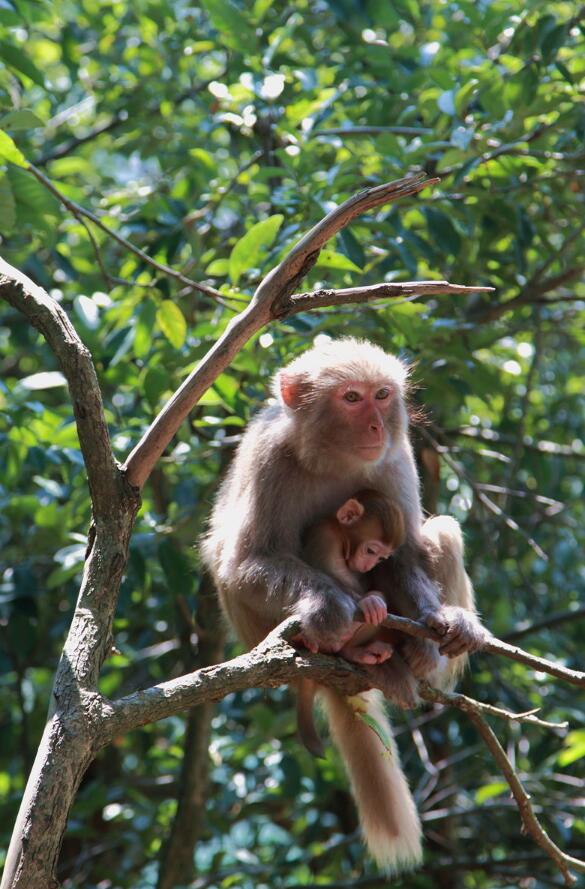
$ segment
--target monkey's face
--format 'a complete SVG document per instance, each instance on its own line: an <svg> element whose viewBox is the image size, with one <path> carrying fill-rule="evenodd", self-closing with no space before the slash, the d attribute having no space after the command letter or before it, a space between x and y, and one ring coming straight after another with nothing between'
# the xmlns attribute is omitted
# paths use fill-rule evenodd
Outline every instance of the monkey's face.
<svg viewBox="0 0 585 889"><path fill-rule="evenodd" d="M357 381L346 381L330 391L329 398L330 429L326 431L338 448L350 453L361 461L368 462L377 461L384 453L387 447L392 418L396 411L396 390L392 383L381 381L374 384Z"/></svg>
<svg viewBox="0 0 585 889"><path fill-rule="evenodd" d="M358 573L366 573L371 570L380 562L387 558L393 551L392 547L377 539L370 540L364 540L357 545L347 560L347 565L349 569Z"/></svg>

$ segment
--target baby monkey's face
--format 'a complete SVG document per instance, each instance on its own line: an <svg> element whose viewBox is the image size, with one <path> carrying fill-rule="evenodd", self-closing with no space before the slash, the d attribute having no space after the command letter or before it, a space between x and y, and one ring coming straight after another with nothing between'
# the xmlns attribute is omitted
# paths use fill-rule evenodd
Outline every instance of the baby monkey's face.
<svg viewBox="0 0 585 889"><path fill-rule="evenodd" d="M358 543L354 550L350 553L347 561L347 565L350 570L360 573L365 573L373 569L377 564L390 556L394 548L378 539L367 539Z"/></svg>

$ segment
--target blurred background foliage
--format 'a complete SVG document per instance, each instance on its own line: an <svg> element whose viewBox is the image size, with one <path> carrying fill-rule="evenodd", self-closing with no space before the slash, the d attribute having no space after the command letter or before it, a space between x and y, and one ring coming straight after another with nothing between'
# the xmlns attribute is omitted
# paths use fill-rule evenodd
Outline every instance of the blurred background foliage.
<svg viewBox="0 0 585 889"><path fill-rule="evenodd" d="M103 669L102 690L112 696L171 677L222 655L212 597L199 580L196 544L221 472L276 368L318 336L359 335L414 361L415 401L428 415L416 436L427 509L452 513L465 524L469 564L484 619L498 636L526 630L518 644L577 668L583 648L585 404L584 165L585 7L572 2L493 0L254 0L155 0L0 0L0 227L2 255L46 288L67 310L96 361L116 453L122 460L163 404L268 271L311 224L356 190L423 168L442 182L421 196L361 218L329 245L305 286L433 278L495 286L496 293L323 310L275 324L251 342L193 412L146 487L115 626L117 651ZM337 756L314 762L298 746L288 692L231 695L206 716L189 715L195 769L181 771L185 720L176 717L121 738L89 768L75 805L59 868L67 887L235 886L386 885L361 853L352 806ZM67 392L50 350L23 318L5 306L0 317L0 846L5 846L44 721L53 673L76 598L90 514L86 484ZM520 835L519 818L500 775L462 715L430 711L396 716L398 739L427 833L425 868L392 884L414 887L551 886L554 872L533 843ZM476 656L463 688L477 698L520 710L541 705L549 718L570 720L569 734L502 723L495 726L554 840L575 854L584 852L582 703L575 688L500 658ZM130 247L224 293L221 301L206 297L148 263ZM178 872L164 849L173 825L175 845L187 856ZM118 241L84 215L86 210L129 245ZM189 816L175 819L181 793Z"/></svg>

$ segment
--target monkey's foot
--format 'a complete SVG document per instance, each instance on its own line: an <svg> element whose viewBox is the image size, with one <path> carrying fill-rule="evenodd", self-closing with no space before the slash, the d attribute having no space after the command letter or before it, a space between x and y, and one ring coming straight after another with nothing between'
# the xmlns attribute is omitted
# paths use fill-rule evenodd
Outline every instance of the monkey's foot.
<svg viewBox="0 0 585 889"><path fill-rule="evenodd" d="M480 650L489 638L490 634L481 624L477 616L472 612L458 606L443 606L441 610L436 617L426 618L426 623L442 635L439 645L439 652L451 658L466 653L470 653Z"/></svg>
<svg viewBox="0 0 585 889"><path fill-rule="evenodd" d="M356 664L371 665L385 663L392 655L394 650L392 645L379 641L375 641L363 646L346 645L340 653L345 659Z"/></svg>
<svg viewBox="0 0 585 889"><path fill-rule="evenodd" d="M437 643L431 640L413 637L410 637L403 645L401 649L402 656L410 668L414 676L418 679L426 678L439 666L441 659Z"/></svg>

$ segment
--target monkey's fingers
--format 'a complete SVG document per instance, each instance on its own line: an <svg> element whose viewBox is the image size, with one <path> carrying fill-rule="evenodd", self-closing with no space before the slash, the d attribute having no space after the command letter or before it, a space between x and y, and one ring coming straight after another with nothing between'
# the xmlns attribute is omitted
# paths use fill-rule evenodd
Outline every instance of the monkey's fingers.
<svg viewBox="0 0 585 889"><path fill-rule="evenodd" d="M319 648L317 644L312 640L307 638L304 634L300 633L293 637L291 641L296 644L307 649L312 653L318 653Z"/></svg>

